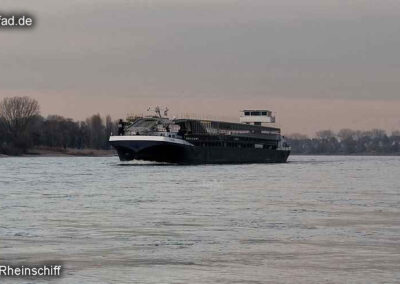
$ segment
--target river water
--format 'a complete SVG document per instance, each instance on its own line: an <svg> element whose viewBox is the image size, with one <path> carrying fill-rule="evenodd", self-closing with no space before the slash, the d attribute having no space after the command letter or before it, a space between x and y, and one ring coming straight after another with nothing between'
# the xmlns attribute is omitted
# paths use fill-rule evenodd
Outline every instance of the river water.
<svg viewBox="0 0 400 284"><path fill-rule="evenodd" d="M291 156L286 164L216 165L183 166L143 163L120 163L117 157L92 158L84 157L60 157L0 158L0 263L14 264L63 263L63 276L49 282L60 283L343 283L395 283L400 281L400 157L296 156ZM2 279L0 283L49 283L48 279Z"/></svg>

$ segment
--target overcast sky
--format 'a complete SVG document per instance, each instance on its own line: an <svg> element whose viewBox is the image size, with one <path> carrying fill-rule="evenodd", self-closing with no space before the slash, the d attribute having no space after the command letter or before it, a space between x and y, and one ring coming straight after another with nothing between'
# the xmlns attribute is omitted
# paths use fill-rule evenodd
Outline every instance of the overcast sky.
<svg viewBox="0 0 400 284"><path fill-rule="evenodd" d="M400 128L400 1L380 0L351 1L347 0L230 0L196 0L184 1L172 0L136 1L70 0L66 1L46 0L1 0L1 13L28 12L35 16L35 27L30 30L0 30L0 98L17 95L28 95L38 99L44 115L55 113L81 120L92 113L110 114L115 118L123 117L129 112L143 112L151 104L167 105L174 113L195 113L236 119L241 108L267 108L277 112L281 125L285 132L301 132L310 134L319 129L364 128L382 127L389 131Z"/></svg>

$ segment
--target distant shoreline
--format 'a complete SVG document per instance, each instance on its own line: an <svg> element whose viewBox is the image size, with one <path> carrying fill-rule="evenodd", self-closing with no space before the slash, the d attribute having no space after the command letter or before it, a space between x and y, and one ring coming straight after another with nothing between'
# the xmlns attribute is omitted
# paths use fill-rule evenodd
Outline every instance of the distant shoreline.
<svg viewBox="0 0 400 284"><path fill-rule="evenodd" d="M331 154L325 153L312 153L308 154L298 153L291 153L290 156L400 156L400 154L398 153L335 153Z"/></svg>
<svg viewBox="0 0 400 284"><path fill-rule="evenodd" d="M0 158L19 157L108 157L116 155L116 151L112 150L87 149L76 149L66 148L68 149L58 148L41 147L39 148L35 148L31 150L27 153L19 155L10 155L0 154Z"/></svg>
<svg viewBox="0 0 400 284"><path fill-rule="evenodd" d="M400 156L400 154L396 153L335 153L331 154L325 153L311 153L307 154L299 153L292 153L294 154L290 154L290 156Z"/></svg>
<svg viewBox="0 0 400 284"><path fill-rule="evenodd" d="M33 149L28 153L20 155L10 155L0 154L0 158L29 157L111 157L117 155L116 151L112 150L85 149ZM355 156L353 157L362 156L374 156L378 157L393 156L400 156L399 154L392 153L384 154L377 153L373 153L359 154L361 153L353 154L346 154L342 153L330 154L323 154L320 153L316 154L292 154L289 156Z"/></svg>

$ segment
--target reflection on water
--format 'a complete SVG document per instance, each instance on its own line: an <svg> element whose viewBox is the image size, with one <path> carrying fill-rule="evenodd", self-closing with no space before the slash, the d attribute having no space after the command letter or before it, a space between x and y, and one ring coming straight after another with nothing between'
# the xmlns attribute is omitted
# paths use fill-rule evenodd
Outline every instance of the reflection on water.
<svg viewBox="0 0 400 284"><path fill-rule="evenodd" d="M292 156L287 164L217 165L184 166L144 163L120 163L116 157L98 158L0 158L0 262L15 263L63 262L65 266L64 275L57 283L251 283L282 282L291 283L352 282L356 283L393 282L400 279L400 157L358 157ZM24 279L6 279L11 283L25 283Z"/></svg>

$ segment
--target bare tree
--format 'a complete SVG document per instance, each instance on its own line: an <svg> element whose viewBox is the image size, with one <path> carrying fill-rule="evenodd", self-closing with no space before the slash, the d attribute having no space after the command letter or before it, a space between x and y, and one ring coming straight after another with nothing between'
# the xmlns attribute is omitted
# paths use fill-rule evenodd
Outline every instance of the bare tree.
<svg viewBox="0 0 400 284"><path fill-rule="evenodd" d="M40 117L39 112L39 105L37 101L28 97L13 97L3 99L0 103L0 129L2 133L1 150L2 151L9 154L19 154L27 151L31 147L33 146L33 136L32 134L34 122Z"/></svg>
<svg viewBox="0 0 400 284"><path fill-rule="evenodd" d="M13 97L11 98L4 98L0 103L0 118L3 125L6 131L13 136L17 136L27 130L31 122L40 114L40 110L38 102L34 99L27 97Z"/></svg>
<svg viewBox="0 0 400 284"><path fill-rule="evenodd" d="M316 135L318 139L323 139L327 140L332 138L335 137L335 133L333 131L329 130L322 130L317 132L316 131Z"/></svg>
<svg viewBox="0 0 400 284"><path fill-rule="evenodd" d="M105 131L105 127L103 123L103 121L99 113L86 119L86 122L89 128L90 146L91 148L98 149L102 149L106 143L104 135Z"/></svg>
<svg viewBox="0 0 400 284"><path fill-rule="evenodd" d="M105 127L105 141L104 148L106 149L110 149L110 145L108 142L109 136L113 134L111 133L115 133L117 132L116 125L114 124L110 115L108 115L106 116Z"/></svg>

